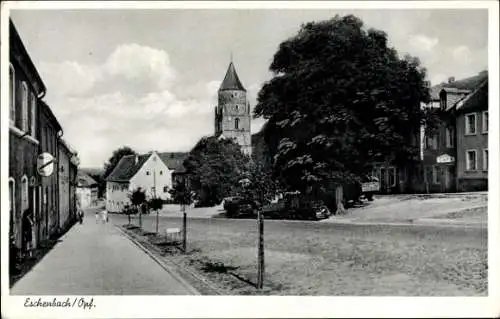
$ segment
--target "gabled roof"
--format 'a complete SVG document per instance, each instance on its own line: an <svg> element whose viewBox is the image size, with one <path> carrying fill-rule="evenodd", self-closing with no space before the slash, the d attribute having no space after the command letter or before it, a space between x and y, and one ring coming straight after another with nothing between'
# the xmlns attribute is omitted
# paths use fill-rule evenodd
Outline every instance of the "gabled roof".
<svg viewBox="0 0 500 319"><path fill-rule="evenodd" d="M158 153L159 156L168 168L170 170L172 170L176 172L184 172L185 170L183 163L186 158L188 155L188 153L182 152L165 152L161 153Z"/></svg>
<svg viewBox="0 0 500 319"><path fill-rule="evenodd" d="M229 66L226 73L225 77L219 89L219 91L228 90L237 90L246 91L238 77L233 62L230 62Z"/></svg>
<svg viewBox="0 0 500 319"><path fill-rule="evenodd" d="M152 154L146 154L144 155L137 155L137 164L136 161L136 155L127 155L122 157L114 169L109 175L106 179L106 181L123 182L128 182L139 170L144 164L150 156Z"/></svg>
<svg viewBox="0 0 500 319"><path fill-rule="evenodd" d="M106 179L106 181L121 182L129 182L131 178L135 175L149 158L151 156L152 152L147 154L137 155L137 164L136 161L136 155L127 155L121 158L116 167ZM161 153L157 153L161 160L162 160L169 170L172 170L176 172L184 172L184 168L183 164L184 160L187 156L187 153L177 152L165 152Z"/></svg>
<svg viewBox="0 0 500 319"><path fill-rule="evenodd" d="M442 89L444 89L448 92L459 93L465 93L465 91L471 92L478 88L484 80L488 78L488 71L483 71L478 74L474 76L455 81L451 83L441 83L432 87L430 90L431 98L433 100L439 100L440 98L439 96Z"/></svg>
<svg viewBox="0 0 500 319"><path fill-rule="evenodd" d="M475 107L479 105L488 106L488 79L485 79L479 86L475 91L470 94L465 98L459 102L456 106L457 111L466 111Z"/></svg>
<svg viewBox="0 0 500 319"><path fill-rule="evenodd" d="M98 184L92 177L87 174L80 171L79 170L77 177L77 183L78 187L90 187L97 186Z"/></svg>

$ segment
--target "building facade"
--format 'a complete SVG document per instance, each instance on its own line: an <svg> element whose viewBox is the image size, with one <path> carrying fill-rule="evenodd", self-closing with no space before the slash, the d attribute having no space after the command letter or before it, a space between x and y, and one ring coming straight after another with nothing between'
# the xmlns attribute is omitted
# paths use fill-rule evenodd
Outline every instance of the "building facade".
<svg viewBox="0 0 500 319"><path fill-rule="evenodd" d="M147 154L141 155L127 155L121 158L117 165L106 179L106 209L111 212L122 212L125 206L130 205L129 195L134 191L140 188L145 191L147 199L156 197L167 201L171 196L169 191L173 186L173 182L177 176L182 176L184 158L188 155L185 153L158 153L154 151Z"/></svg>
<svg viewBox="0 0 500 319"><path fill-rule="evenodd" d="M421 148L423 156L422 161L424 176L424 192L430 193L481 190L487 190L487 157L488 151L487 140L488 129L487 125L488 121L487 81L488 73L484 71L477 75L456 81L453 76L447 81L431 88L431 96L432 102L427 106L439 113L440 123L433 135L428 134L423 136Z"/></svg>
<svg viewBox="0 0 500 319"><path fill-rule="evenodd" d="M248 155L252 154L251 137L251 122L250 105L247 99L246 90L239 79L233 63L231 61L223 81L218 91L218 104L215 108L215 135L224 138L234 139L241 147L243 152Z"/></svg>
<svg viewBox="0 0 500 319"><path fill-rule="evenodd" d="M83 172L78 172L77 183L76 195L81 208L84 209L93 206L96 202L98 198L98 183L92 177L87 174Z"/></svg>
<svg viewBox="0 0 500 319"><path fill-rule="evenodd" d="M60 220L59 215L59 175L56 167L54 173L47 177L41 177L41 221L40 238L44 240L56 235L59 231ZM56 163L59 163L59 139L62 135L62 128L50 108L45 102L41 101L40 106L40 139L41 153L48 153L52 155Z"/></svg>
<svg viewBox="0 0 500 319"><path fill-rule="evenodd" d="M76 179L75 171L77 170L78 162L76 154L67 143L61 138L58 144L58 155L59 161L58 161L59 207L59 223L58 227L63 230L67 229L76 219L75 187Z"/></svg>
<svg viewBox="0 0 500 319"><path fill-rule="evenodd" d="M457 154L457 187L459 191L483 191L488 189L488 167L489 163L488 142L488 135L489 129L488 118L489 114L488 109L488 80L486 79L481 85L456 107Z"/></svg>
<svg viewBox="0 0 500 319"><path fill-rule="evenodd" d="M10 223L9 232L17 248L22 248L22 228L28 226L23 224L23 216L27 211L31 211L33 215L33 238L36 246L38 242L37 235L40 229L40 206L39 202L40 190L39 184L41 179L36 170L37 161L40 145L40 140L38 120L40 99L45 95L46 89L44 84L28 54L14 25L10 21L10 36L9 40L10 48L9 83L9 196Z"/></svg>

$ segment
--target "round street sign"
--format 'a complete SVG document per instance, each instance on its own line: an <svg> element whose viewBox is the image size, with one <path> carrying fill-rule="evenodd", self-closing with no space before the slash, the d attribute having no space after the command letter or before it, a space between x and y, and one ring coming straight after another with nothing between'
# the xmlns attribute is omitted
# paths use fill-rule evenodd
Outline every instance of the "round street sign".
<svg viewBox="0 0 500 319"><path fill-rule="evenodd" d="M50 176L53 172L54 168L54 157L49 153L43 153L38 156L37 161L37 170L38 172L41 176L46 177Z"/></svg>

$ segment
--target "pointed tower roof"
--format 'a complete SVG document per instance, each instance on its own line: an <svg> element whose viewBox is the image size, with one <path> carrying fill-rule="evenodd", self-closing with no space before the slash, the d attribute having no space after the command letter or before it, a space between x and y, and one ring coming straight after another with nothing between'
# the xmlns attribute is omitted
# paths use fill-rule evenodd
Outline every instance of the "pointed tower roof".
<svg viewBox="0 0 500 319"><path fill-rule="evenodd" d="M246 92L246 90L239 79L234 66L233 62L231 61L228 68L224 79L220 86L219 91L226 90L241 90Z"/></svg>

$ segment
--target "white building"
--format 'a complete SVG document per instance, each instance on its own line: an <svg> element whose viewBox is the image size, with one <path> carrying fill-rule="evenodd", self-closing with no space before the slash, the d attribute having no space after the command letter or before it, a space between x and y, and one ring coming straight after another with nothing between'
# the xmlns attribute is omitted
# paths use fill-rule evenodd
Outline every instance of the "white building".
<svg viewBox="0 0 500 319"><path fill-rule="evenodd" d="M125 206L130 204L129 195L134 191L139 188L145 191L147 200L156 197L166 200L170 198L169 190L173 187L173 174L177 172L183 171L183 161L187 153L163 153L151 152L143 155L129 155L122 157L115 168L106 179L106 209L110 212L122 212Z"/></svg>
<svg viewBox="0 0 500 319"><path fill-rule="evenodd" d="M83 209L95 205L97 200L98 190L98 184L92 177L80 171L78 172L77 181L76 196L81 208Z"/></svg>

